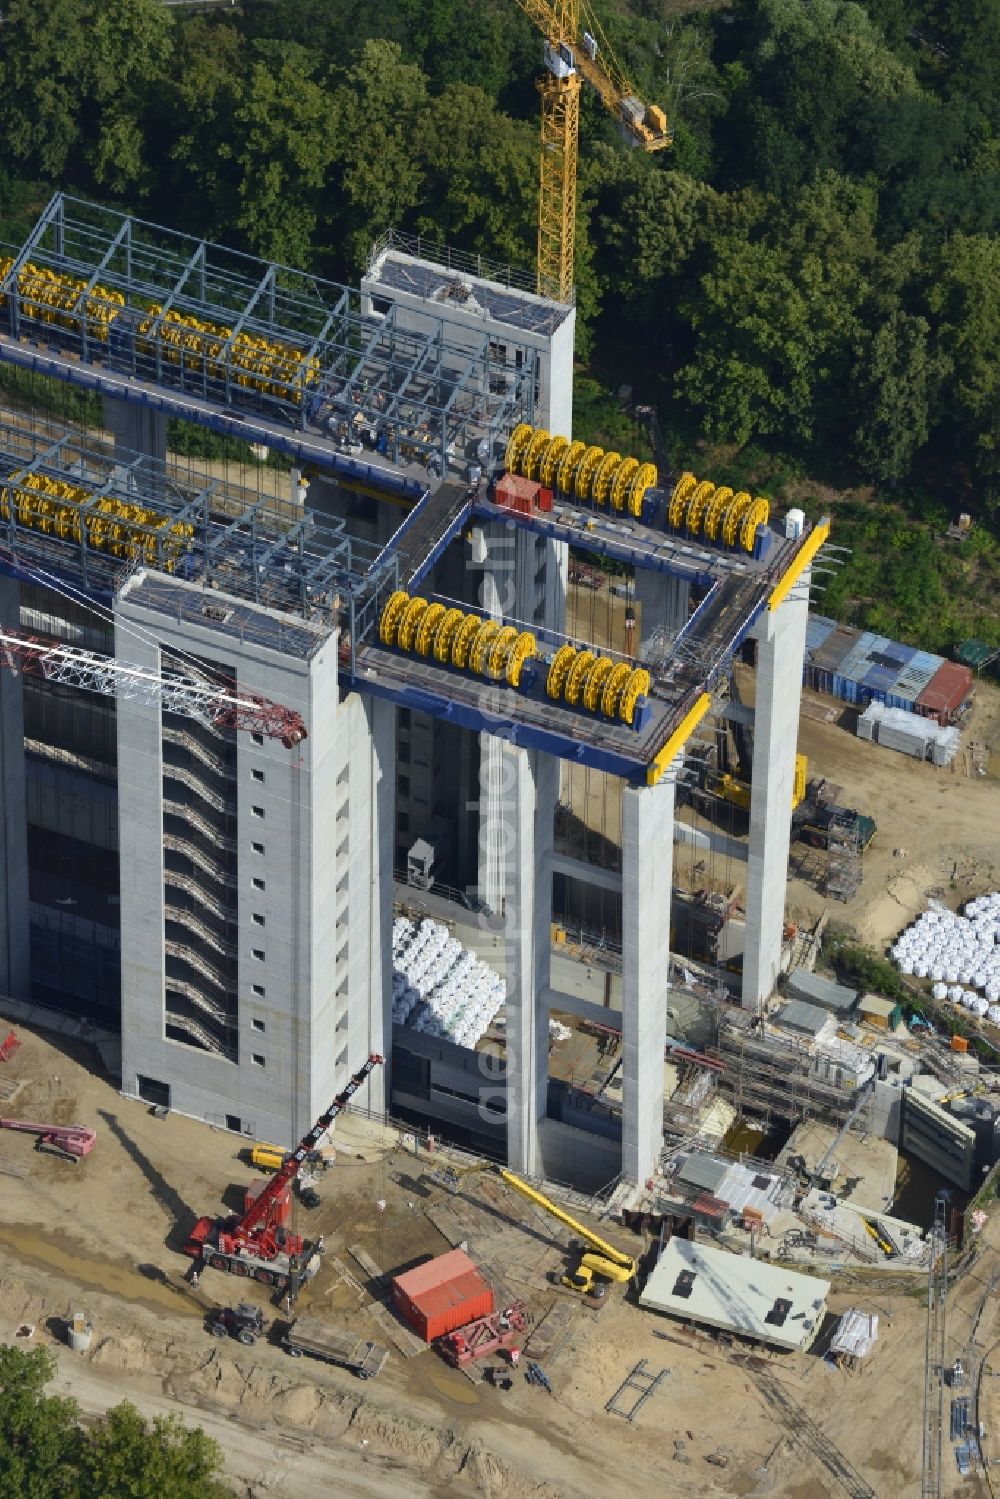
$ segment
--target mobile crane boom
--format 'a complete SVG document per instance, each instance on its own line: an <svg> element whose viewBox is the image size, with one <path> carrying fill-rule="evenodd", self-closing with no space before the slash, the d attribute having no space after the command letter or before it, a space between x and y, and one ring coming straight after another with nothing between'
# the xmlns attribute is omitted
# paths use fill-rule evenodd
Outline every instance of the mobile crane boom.
<svg viewBox="0 0 1000 1499"><path fill-rule="evenodd" d="M507 1185L556 1219L587 1243L594 1252L584 1255L580 1267L574 1275L563 1277L563 1283L586 1293L592 1289L594 1276L622 1283L629 1281L636 1275L638 1267L635 1259L603 1239L507 1168L500 1168L498 1174Z"/></svg>
<svg viewBox="0 0 1000 1499"><path fill-rule="evenodd" d="M217 1219L207 1215L197 1221L185 1244L185 1252L197 1262L241 1276L251 1276L262 1283L296 1291L299 1279L313 1272L313 1248L308 1248L302 1236L288 1231L274 1221L273 1209L331 1123L384 1058L373 1052L318 1119L250 1207L239 1218Z"/></svg>

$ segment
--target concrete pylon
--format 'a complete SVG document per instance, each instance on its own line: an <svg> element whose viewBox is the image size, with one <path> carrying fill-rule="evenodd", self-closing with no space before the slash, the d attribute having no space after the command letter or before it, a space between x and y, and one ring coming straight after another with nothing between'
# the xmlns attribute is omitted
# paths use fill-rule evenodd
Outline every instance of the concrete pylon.
<svg viewBox="0 0 1000 1499"><path fill-rule="evenodd" d="M648 1178L658 1161L663 1138L664 1058L668 988L675 784L671 773L654 786L624 789L622 797L622 1038L623 1053L622 1098L622 1175L635 1183Z"/></svg>
<svg viewBox="0 0 1000 1499"><path fill-rule="evenodd" d="M764 610L754 630L758 650L746 905L746 937L743 964L742 1007L755 1010L773 993L780 967L788 866L795 765L808 608L808 571L791 595L776 611Z"/></svg>
<svg viewBox="0 0 1000 1499"><path fill-rule="evenodd" d="M24 743L23 687L21 675L0 667L0 992L25 999L30 996L30 937L27 841L26 778ZM0 576L0 623L6 629L20 629L20 586L15 579Z"/></svg>

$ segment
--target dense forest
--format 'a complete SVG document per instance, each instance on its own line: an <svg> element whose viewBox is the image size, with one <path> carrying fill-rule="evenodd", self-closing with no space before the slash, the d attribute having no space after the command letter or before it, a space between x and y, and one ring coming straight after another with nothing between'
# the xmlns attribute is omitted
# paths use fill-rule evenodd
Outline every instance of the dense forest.
<svg viewBox="0 0 1000 1499"><path fill-rule="evenodd" d="M582 115L578 253L578 413L583 435L623 437L615 393L622 383L657 406L677 463L832 511L853 559L826 588L825 608L933 647L973 631L999 641L1000 525L1000 5L986 0L600 0L595 6L619 56L645 98L666 108L676 137L672 150L651 157L626 149L596 98L586 98ZM54 185L128 207L145 217L344 280L356 277L375 238L391 225L531 270L535 251L539 38L513 0L249 0L223 8L168 8L153 0L5 0L0 28L0 240L19 238ZM963 509L977 521L969 541L945 546L938 534Z"/></svg>

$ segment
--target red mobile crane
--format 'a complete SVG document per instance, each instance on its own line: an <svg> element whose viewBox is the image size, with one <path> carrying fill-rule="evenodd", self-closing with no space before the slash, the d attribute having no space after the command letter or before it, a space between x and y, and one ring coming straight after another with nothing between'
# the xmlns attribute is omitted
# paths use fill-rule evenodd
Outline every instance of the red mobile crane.
<svg viewBox="0 0 1000 1499"><path fill-rule="evenodd" d="M199 1263L284 1290L297 1289L298 1280L310 1277L318 1267L315 1249L302 1236L286 1230L273 1219L273 1210L327 1129L377 1065L384 1063L382 1055L372 1054L315 1124L241 1217L217 1219L207 1215L198 1220L185 1245L185 1252Z"/></svg>

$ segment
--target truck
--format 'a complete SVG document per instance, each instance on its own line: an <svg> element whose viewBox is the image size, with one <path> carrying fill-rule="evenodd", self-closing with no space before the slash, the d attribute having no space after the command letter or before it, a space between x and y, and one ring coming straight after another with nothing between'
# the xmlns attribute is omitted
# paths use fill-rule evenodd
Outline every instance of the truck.
<svg viewBox="0 0 1000 1499"><path fill-rule="evenodd" d="M282 1345L291 1357L300 1357L304 1354L347 1369L361 1379L375 1378L384 1368L389 1358L389 1351L381 1345L361 1338L355 1333L334 1326L314 1315L301 1315L292 1322L282 1340Z"/></svg>

